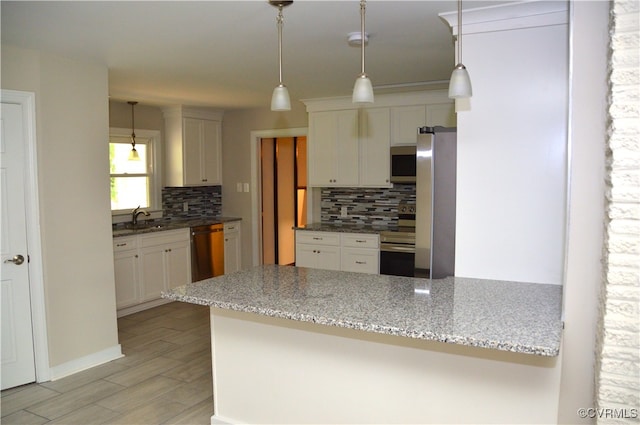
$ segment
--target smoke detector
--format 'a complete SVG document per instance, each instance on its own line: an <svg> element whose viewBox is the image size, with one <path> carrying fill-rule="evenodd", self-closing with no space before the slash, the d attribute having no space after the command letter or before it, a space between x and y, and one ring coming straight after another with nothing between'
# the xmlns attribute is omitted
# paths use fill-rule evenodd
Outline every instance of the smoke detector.
<svg viewBox="0 0 640 425"><path fill-rule="evenodd" d="M348 42L349 45L353 47L360 47L362 43L362 33L359 31L355 32L351 32L347 34ZM364 34L364 40L366 46L368 43L369 35L366 31Z"/></svg>

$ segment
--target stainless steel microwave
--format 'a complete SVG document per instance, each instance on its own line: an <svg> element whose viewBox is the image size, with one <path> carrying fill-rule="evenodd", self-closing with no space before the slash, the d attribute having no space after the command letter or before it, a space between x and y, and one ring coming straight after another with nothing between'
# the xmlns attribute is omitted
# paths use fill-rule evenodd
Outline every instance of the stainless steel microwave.
<svg viewBox="0 0 640 425"><path fill-rule="evenodd" d="M391 183L416 183L416 146L394 146L390 148L391 167Z"/></svg>

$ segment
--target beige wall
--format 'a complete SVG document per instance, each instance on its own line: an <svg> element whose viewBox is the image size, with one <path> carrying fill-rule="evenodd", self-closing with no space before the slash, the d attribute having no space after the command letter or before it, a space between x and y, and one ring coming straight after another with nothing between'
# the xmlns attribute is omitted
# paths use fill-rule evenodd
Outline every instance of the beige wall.
<svg viewBox="0 0 640 425"><path fill-rule="evenodd" d="M135 107L135 129L156 130L164 132L164 122L161 108L149 105L138 104ZM109 126L117 128L131 128L131 106L125 101L119 101L109 100Z"/></svg>
<svg viewBox="0 0 640 425"><path fill-rule="evenodd" d="M106 66L72 60L44 53L2 45L2 89L36 92L36 132L38 165L39 203L40 207L43 265L50 367L65 365L78 359L118 347L108 177L108 100L108 75Z"/></svg>
<svg viewBox="0 0 640 425"><path fill-rule="evenodd" d="M236 182L251 182L251 156L252 142L250 138L251 131L307 127L308 120L306 110L303 104L294 100L292 104L292 110L288 112L272 112L267 105L263 109L233 110L225 111L223 122L223 178L222 193L223 215L228 216L237 216L242 218L242 268L252 266L253 251L259 247L252 247L252 235L254 231L251 220L251 198L256 188L252 187L249 193L236 191ZM265 104L269 103L267 98Z"/></svg>

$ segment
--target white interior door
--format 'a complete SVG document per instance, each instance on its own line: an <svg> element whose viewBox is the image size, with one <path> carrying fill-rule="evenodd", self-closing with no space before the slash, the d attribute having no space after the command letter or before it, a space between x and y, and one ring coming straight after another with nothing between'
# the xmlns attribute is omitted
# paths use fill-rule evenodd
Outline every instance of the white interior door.
<svg viewBox="0 0 640 425"><path fill-rule="evenodd" d="M25 142L22 105L2 103L0 119L0 178L1 200L0 215L1 294L1 388L4 389L35 381L35 364L29 281L24 186Z"/></svg>

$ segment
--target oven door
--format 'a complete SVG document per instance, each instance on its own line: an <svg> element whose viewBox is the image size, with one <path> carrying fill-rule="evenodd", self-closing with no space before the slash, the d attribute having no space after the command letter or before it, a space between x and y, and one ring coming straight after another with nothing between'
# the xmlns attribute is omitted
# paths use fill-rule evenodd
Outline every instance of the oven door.
<svg viewBox="0 0 640 425"><path fill-rule="evenodd" d="M382 243L380 246L380 274L384 275L405 276L414 277L415 261L415 248L413 245L403 244L390 244Z"/></svg>

